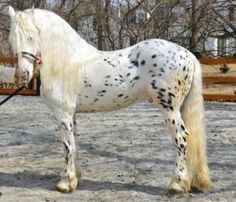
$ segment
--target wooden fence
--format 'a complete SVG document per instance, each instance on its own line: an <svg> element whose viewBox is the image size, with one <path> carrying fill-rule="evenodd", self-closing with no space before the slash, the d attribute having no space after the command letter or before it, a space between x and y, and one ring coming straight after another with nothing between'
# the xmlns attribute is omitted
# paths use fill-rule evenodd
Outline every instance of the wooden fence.
<svg viewBox="0 0 236 202"><path fill-rule="evenodd" d="M203 95L205 100L216 101L236 101L236 76L204 76L203 78L203 82L207 87L210 84L233 84L235 87L235 91L231 93L235 93L233 94L219 94L221 93L213 94L208 94L204 93Z"/></svg>
<svg viewBox="0 0 236 202"><path fill-rule="evenodd" d="M210 84L230 84L235 85L235 92L233 93L236 93L236 76L227 76L221 75L223 76L216 75L218 76L203 76L203 81L207 86ZM222 64L236 64L236 58L205 58L200 60L200 63L203 64L213 65ZM203 95L205 100L227 101L236 101L236 95L234 94L210 94L204 93ZM37 90L40 87L38 86L36 81L36 86L32 87L33 85L31 84L29 89L26 89L19 92L19 94L24 95L37 95L39 94ZM14 64L17 62L17 58L7 57L3 58L0 58L0 63L7 64ZM7 89L0 88L0 94L10 94L16 89L9 88L5 88Z"/></svg>
<svg viewBox="0 0 236 202"><path fill-rule="evenodd" d="M236 75L225 75L221 74L223 75L216 75L204 76L203 79L203 83L207 85L206 86L207 88L209 84L224 84L226 88L227 86L225 85L230 85L235 86L235 88L234 92L231 93L233 94L222 94L224 93L208 94L204 93L203 95L205 100L226 101L236 101ZM204 58L200 60L200 63L203 64L210 65L229 64L236 64L236 58L229 58L226 57L222 58Z"/></svg>

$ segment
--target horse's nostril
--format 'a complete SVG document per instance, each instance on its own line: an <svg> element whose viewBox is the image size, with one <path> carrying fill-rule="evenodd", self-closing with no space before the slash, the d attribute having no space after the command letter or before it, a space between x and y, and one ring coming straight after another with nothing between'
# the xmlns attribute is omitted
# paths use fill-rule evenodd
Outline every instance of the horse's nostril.
<svg viewBox="0 0 236 202"><path fill-rule="evenodd" d="M26 74L28 78L29 76L29 71L26 71Z"/></svg>

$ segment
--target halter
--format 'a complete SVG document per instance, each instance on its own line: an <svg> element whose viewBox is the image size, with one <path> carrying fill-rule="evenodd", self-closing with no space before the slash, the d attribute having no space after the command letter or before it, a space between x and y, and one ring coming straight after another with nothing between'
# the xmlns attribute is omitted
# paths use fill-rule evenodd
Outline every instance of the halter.
<svg viewBox="0 0 236 202"><path fill-rule="evenodd" d="M33 78L31 79L35 78L37 73L36 74L36 70L38 70L40 65L43 63L42 62L41 55L39 54L36 55L32 53L26 51L22 51L21 53L23 57L25 57L33 60L34 65L33 68Z"/></svg>
<svg viewBox="0 0 236 202"><path fill-rule="evenodd" d="M31 53L24 51L21 52L21 53L23 57L30 57L34 62L35 67L37 65L41 65L42 64L42 60L39 53L39 56L37 56Z"/></svg>

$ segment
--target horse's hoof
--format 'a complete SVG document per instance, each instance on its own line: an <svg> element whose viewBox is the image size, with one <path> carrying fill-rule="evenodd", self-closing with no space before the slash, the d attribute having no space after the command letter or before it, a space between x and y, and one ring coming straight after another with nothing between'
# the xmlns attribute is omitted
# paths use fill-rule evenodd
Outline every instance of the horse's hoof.
<svg viewBox="0 0 236 202"><path fill-rule="evenodd" d="M174 195L180 197L182 196L190 190L190 184L188 180L184 180L178 181L174 178L174 180L173 178L168 188L169 193L172 195Z"/></svg>
<svg viewBox="0 0 236 202"><path fill-rule="evenodd" d="M75 191L76 188L78 184L78 181L76 177L75 177L71 179L70 179L67 177L62 179L58 182L57 187L57 189L58 191L63 193L67 193Z"/></svg>

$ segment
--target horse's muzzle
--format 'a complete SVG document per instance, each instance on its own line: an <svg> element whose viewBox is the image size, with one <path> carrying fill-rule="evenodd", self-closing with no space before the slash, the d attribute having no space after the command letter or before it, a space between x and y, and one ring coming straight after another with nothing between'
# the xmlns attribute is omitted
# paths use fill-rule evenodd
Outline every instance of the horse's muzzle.
<svg viewBox="0 0 236 202"><path fill-rule="evenodd" d="M28 70L22 71L17 70L15 76L16 79L18 84L21 84L30 82L32 76L31 76L29 71Z"/></svg>

